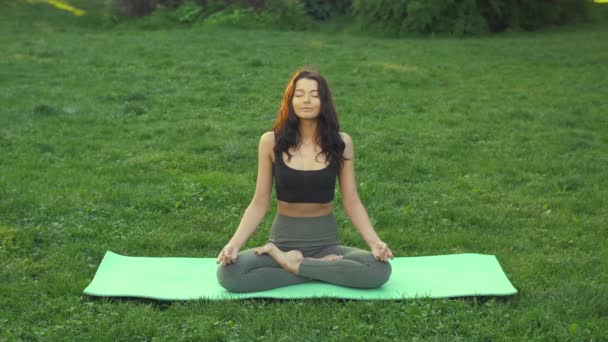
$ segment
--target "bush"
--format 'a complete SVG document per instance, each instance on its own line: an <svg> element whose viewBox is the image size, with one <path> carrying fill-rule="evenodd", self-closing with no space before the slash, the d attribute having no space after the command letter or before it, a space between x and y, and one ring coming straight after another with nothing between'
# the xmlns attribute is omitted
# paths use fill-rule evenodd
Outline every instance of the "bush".
<svg viewBox="0 0 608 342"><path fill-rule="evenodd" d="M353 9L360 26L375 29L387 34L398 35L409 33L427 34L432 33L441 33L459 35L465 35L482 33L488 31L499 32L508 28L517 29L533 30L548 25L558 25L571 23L584 19L586 15L586 0L353 0Z"/></svg>
<svg viewBox="0 0 608 342"><path fill-rule="evenodd" d="M536 0L532 1L510 0L479 0L481 13L484 17L489 27L492 32L499 32L509 28L517 29L532 30L549 25L560 25L574 23L586 18L587 14L586 10L587 6L585 0Z"/></svg>
<svg viewBox="0 0 608 342"><path fill-rule="evenodd" d="M312 18L319 21L324 21L332 17L339 15L343 15L349 13L351 9L352 4L352 0L303 0L304 8L306 13Z"/></svg>
<svg viewBox="0 0 608 342"><path fill-rule="evenodd" d="M268 29L301 30L310 28L312 24L310 18L306 16L302 3L296 0L266 0L263 9L258 9L250 4L233 5L211 15L204 21L208 25L219 25L250 29Z"/></svg>
<svg viewBox="0 0 608 342"><path fill-rule="evenodd" d="M353 13L357 18L361 27L369 27L388 34L399 34L403 32L403 24L407 17L407 0L353 0Z"/></svg>
<svg viewBox="0 0 608 342"><path fill-rule="evenodd" d="M158 4L166 7L173 10L181 6L184 2L184 0L158 0Z"/></svg>
<svg viewBox="0 0 608 342"><path fill-rule="evenodd" d="M204 19L208 25L223 25L241 28L264 29L264 28L301 30L312 27L312 20L306 15L302 1L296 0L149 0L107 0L105 22L116 23L129 17L146 16L137 21L136 25L142 28L151 29L166 27L176 23L191 23Z"/></svg>
<svg viewBox="0 0 608 342"><path fill-rule="evenodd" d="M407 18L404 23L403 28L408 32L427 34L432 33L445 33L462 36L461 35L479 34L487 31L487 25L485 19L480 15L480 11L475 0L465 0L461 1L453 0L409 0L407 7Z"/></svg>
<svg viewBox="0 0 608 342"><path fill-rule="evenodd" d="M203 8L199 5L193 1L188 1L180 5L171 16L177 21L181 23L190 23L194 22L200 18L203 12Z"/></svg>
<svg viewBox="0 0 608 342"><path fill-rule="evenodd" d="M154 13L153 18L146 19L144 24L159 27L173 22L190 23L209 17L208 23L214 25L225 25L246 28L265 28L299 30L314 27L311 18L321 21L351 12L355 15L359 26L367 30L376 30L389 35L422 34L448 34L461 36L484 33L488 31L499 32L509 29L533 30L549 25L558 25L576 22L586 17L586 0L107 0L106 21L117 22L123 18L146 16Z"/></svg>
<svg viewBox="0 0 608 342"><path fill-rule="evenodd" d="M138 17L147 15L151 14L155 10L159 0L108 0L107 5L110 9L109 11L114 15L118 17Z"/></svg>
<svg viewBox="0 0 608 342"><path fill-rule="evenodd" d="M535 1L522 1L515 6L511 6L513 11L508 19L510 26L527 30L532 30L537 29L543 26L552 25L562 25L578 21L586 16L586 6L584 0L537 0Z"/></svg>
<svg viewBox="0 0 608 342"><path fill-rule="evenodd" d="M278 29L289 29L300 30L310 28L312 24L310 18L306 14L303 3L298 0L265 0L265 10L277 16L278 19L276 23Z"/></svg>

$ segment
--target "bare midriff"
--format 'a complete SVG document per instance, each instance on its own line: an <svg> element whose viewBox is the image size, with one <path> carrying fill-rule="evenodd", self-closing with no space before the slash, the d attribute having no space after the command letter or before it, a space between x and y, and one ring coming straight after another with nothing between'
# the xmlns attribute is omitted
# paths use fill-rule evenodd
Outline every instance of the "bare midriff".
<svg viewBox="0 0 608 342"><path fill-rule="evenodd" d="M278 213L284 216L297 217L310 217L325 216L331 214L333 210L333 202L323 203L290 203L278 200L277 201L277 209Z"/></svg>

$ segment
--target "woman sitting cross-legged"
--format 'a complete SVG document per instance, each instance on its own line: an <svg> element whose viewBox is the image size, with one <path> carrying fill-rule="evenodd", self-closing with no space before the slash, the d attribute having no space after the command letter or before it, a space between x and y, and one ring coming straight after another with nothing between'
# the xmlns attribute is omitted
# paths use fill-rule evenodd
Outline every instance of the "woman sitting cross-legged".
<svg viewBox="0 0 608 342"><path fill-rule="evenodd" d="M258 152L258 169L255 194L244 214L234 235L218 255L217 262L220 266L217 271L218 283L230 292L253 292L312 281L320 281L347 287L367 289L381 287L389 278L392 270L388 260L393 258L391 250L377 235L357 193L354 169L354 147L350 136L339 130L339 123L329 87L325 79L317 72L301 68L292 77L285 91L276 122L271 130L260 137ZM344 209L353 224L370 248L371 252L352 247L341 245L338 239L338 228L336 220L332 212L336 178L339 179ZM269 207L274 179L278 208L267 243L260 247L238 252L261 222Z"/></svg>

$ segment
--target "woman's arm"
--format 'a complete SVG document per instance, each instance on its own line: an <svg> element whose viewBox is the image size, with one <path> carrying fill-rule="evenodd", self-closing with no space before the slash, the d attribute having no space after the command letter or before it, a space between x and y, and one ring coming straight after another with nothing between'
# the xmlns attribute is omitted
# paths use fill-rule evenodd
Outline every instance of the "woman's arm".
<svg viewBox="0 0 608 342"><path fill-rule="evenodd" d="M344 163L339 175L340 187L343 204L345 211L356 229L368 245L377 258L384 261L393 257L391 252L386 245L378 236L369 218L368 214L359 197L356 186L354 163L354 146L352 140L347 133L340 133L345 144L344 157L348 159Z"/></svg>
<svg viewBox="0 0 608 342"><path fill-rule="evenodd" d="M262 135L259 142L258 155L258 169L255 193L251 202L245 211L238 227L230 240L218 257L218 263L224 260L228 263L235 261L238 251L256 230L268 210L272 188L273 179L272 178L272 156L274 145L274 136L272 132L267 132Z"/></svg>

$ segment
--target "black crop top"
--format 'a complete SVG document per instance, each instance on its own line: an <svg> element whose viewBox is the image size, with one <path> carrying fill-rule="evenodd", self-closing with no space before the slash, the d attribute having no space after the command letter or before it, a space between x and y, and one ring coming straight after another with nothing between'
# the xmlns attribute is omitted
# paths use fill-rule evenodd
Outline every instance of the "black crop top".
<svg viewBox="0 0 608 342"><path fill-rule="evenodd" d="M278 200L290 203L327 203L333 201L335 189L335 183L337 175L337 167L329 166L319 170L299 170L291 168L284 163L282 153L275 152L275 162L273 166L273 174L275 181L276 196Z"/></svg>

